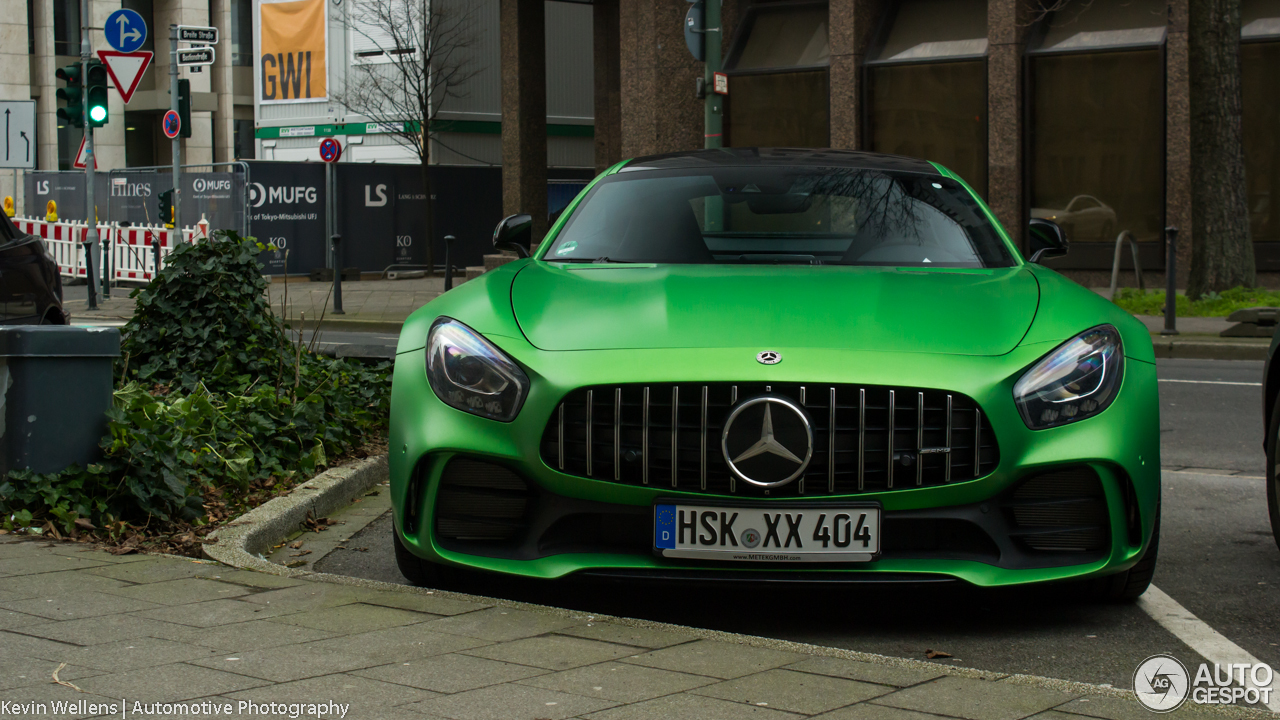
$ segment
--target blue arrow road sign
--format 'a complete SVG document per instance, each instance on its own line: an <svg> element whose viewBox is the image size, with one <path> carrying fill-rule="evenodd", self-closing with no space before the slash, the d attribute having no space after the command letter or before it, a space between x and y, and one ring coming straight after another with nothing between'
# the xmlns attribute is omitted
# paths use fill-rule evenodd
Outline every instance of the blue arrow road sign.
<svg viewBox="0 0 1280 720"><path fill-rule="evenodd" d="M129 9L119 9L109 15L104 27L104 33L110 46L120 52L131 53L141 48L147 37L147 26L142 16L136 11Z"/></svg>

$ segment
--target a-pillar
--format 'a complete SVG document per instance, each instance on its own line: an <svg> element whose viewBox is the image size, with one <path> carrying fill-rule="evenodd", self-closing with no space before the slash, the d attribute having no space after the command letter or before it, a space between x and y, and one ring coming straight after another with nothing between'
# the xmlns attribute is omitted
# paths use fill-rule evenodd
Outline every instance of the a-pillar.
<svg viewBox="0 0 1280 720"><path fill-rule="evenodd" d="M690 6L686 0L628 0L620 4L619 15L622 134L621 146L623 158L660 153L698 149L704 146L704 101L696 97L696 81L704 73L704 64L696 60L687 49L683 32L684 18Z"/></svg>
<svg viewBox="0 0 1280 720"><path fill-rule="evenodd" d="M502 177L504 214L528 213L533 219L532 247L540 243L547 229L547 167L545 34L545 6L541 0L500 0L501 59Z"/></svg>
<svg viewBox="0 0 1280 720"><path fill-rule="evenodd" d="M1191 172L1191 140L1188 32L1189 0L1170 0L1165 57L1166 67L1166 176L1165 203L1166 225L1178 227L1177 245L1178 287L1185 287L1190 270L1192 231ZM1162 245L1162 258L1167 256Z"/></svg>
<svg viewBox="0 0 1280 720"><path fill-rule="evenodd" d="M29 57L26 52L27 46L27 21L26 2L22 0L0 0L0 100L27 100L31 99ZM0 196L13 196L16 202L20 195L21 174L16 174L11 170L0 170ZM29 149L17 137L8 139L9 160L22 159L14 153ZM28 150L33 153L38 149L33 146ZM34 143L37 138L29 137L30 142Z"/></svg>
<svg viewBox="0 0 1280 720"><path fill-rule="evenodd" d="M988 185L986 189L989 206L1016 244L1026 250L1025 160L1022 140L1026 131L1023 109L1023 58L1031 7L1026 0L988 0L988 94Z"/></svg>
<svg viewBox="0 0 1280 720"><path fill-rule="evenodd" d="M863 65L873 30L882 13L884 0L830 0L828 21L830 49L829 81L830 143L832 148L851 150L864 150L863 107Z"/></svg>
<svg viewBox="0 0 1280 720"><path fill-rule="evenodd" d="M601 172L622 159L619 12L619 0L596 0L593 4L594 131L595 159L596 172Z"/></svg>

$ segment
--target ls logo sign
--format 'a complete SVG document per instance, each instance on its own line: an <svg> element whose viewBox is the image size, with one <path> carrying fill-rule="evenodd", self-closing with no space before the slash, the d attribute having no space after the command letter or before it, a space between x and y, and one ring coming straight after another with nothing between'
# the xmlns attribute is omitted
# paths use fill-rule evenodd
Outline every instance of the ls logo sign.
<svg viewBox="0 0 1280 720"><path fill-rule="evenodd" d="M373 187L365 185L365 207L382 207L387 205L388 201L386 193L387 186L384 184L379 184ZM372 189L377 198L376 200L371 197L370 192Z"/></svg>

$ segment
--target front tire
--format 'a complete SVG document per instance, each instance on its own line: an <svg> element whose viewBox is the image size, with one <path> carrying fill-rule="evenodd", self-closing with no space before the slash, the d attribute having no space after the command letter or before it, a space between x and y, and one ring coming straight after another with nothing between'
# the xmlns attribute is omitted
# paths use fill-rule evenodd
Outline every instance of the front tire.
<svg viewBox="0 0 1280 720"><path fill-rule="evenodd" d="M398 530L393 523L393 538L394 554L397 566L402 575L413 585L419 587L439 587L456 576L456 572L451 568L429 562L415 555L402 543Z"/></svg>
<svg viewBox="0 0 1280 720"><path fill-rule="evenodd" d="M1280 395L1273 404L1268 431L1266 445L1266 468L1267 500L1270 522L1276 544L1280 549L1280 475L1277 471L1277 454L1280 443Z"/></svg>

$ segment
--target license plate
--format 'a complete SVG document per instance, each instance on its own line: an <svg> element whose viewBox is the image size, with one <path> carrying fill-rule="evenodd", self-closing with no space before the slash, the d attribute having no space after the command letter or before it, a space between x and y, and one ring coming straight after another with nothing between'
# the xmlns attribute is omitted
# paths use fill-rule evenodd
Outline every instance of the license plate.
<svg viewBox="0 0 1280 720"><path fill-rule="evenodd" d="M863 562L872 560L879 551L880 507L866 505L787 507L770 507L687 505L660 503L655 506L655 549L662 557L747 561L792 562Z"/></svg>

